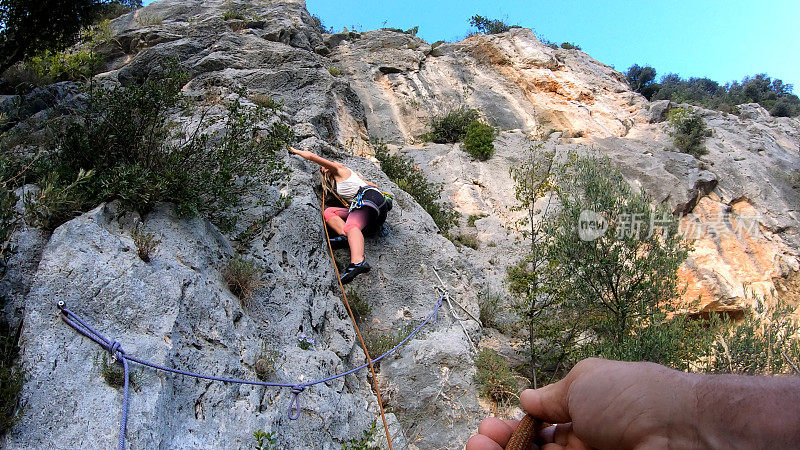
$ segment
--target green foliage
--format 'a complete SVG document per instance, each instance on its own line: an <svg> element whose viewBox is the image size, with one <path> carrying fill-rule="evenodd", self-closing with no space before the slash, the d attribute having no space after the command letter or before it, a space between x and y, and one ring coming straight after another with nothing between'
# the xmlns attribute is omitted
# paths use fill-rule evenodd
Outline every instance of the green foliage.
<svg viewBox="0 0 800 450"><path fill-rule="evenodd" d="M107 42L111 38L110 24L109 20L104 20L81 30L76 40L77 45L63 50L45 49L27 58L20 64L15 65L5 73L4 80L19 92L24 92L34 87L67 80L77 81L86 80L101 70L104 60L102 56L94 51L97 47Z"/></svg>
<svg viewBox="0 0 800 450"><path fill-rule="evenodd" d="M263 273L262 269L254 262L239 255L237 255L229 260L223 271L223 277L232 293L242 300L246 300L252 297L253 292L262 285L261 277Z"/></svg>
<svg viewBox="0 0 800 450"><path fill-rule="evenodd" d="M449 203L440 203L440 195L443 189L441 185L429 183L422 172L415 168L413 161L400 155L391 155L384 143L375 143L375 156L381 164L382 171L398 186L414 198L417 203L425 209L443 233L447 233L456 222L458 214Z"/></svg>
<svg viewBox="0 0 800 450"><path fill-rule="evenodd" d="M412 27L412 28L405 30L399 28L395 28L389 27L382 28L382 30L395 32L409 35L414 36L418 33L419 27L417 26Z"/></svg>
<svg viewBox="0 0 800 450"><path fill-rule="evenodd" d="M40 188L39 192L29 192L25 199L25 212L30 217L31 223L46 230L52 230L84 211L89 209L89 199L86 190L86 186L94 175L94 171L87 172L80 168L73 181L62 180L57 173L48 173L37 182Z"/></svg>
<svg viewBox="0 0 800 450"><path fill-rule="evenodd" d="M496 132L494 128L478 121L473 121L468 126L463 140L463 144L465 151L475 158L482 161L488 160L494 153L495 148L493 142Z"/></svg>
<svg viewBox="0 0 800 450"><path fill-rule="evenodd" d="M668 74L662 77L659 84L655 82L656 72L653 67L633 65L628 69L627 77L632 89L641 93L650 100L670 100L677 103L686 103L731 113L736 113L736 105L747 103L758 103L776 117L800 115L800 98L792 93L793 85L784 83L779 79L774 79L763 73L750 77L746 77L741 81L734 81L723 85L704 77L692 77L685 80L676 74Z"/></svg>
<svg viewBox="0 0 800 450"><path fill-rule="evenodd" d="M674 108L669 111L668 116L668 121L672 128L672 132L673 142L679 151L699 157L708 153L708 151L704 145L705 140L710 131L701 117L687 109L681 108Z"/></svg>
<svg viewBox="0 0 800 450"><path fill-rule="evenodd" d="M124 386L124 371L122 366L113 360L109 361L110 357L105 354L101 356L101 375L105 383L112 388L119 389Z"/></svg>
<svg viewBox="0 0 800 450"><path fill-rule="evenodd" d="M188 77L173 68L162 76L144 83L114 88L96 87L90 90L86 108L79 117L68 120L54 145L59 151L40 160L34 181L44 188L32 204L38 223L46 229L52 229L79 213L95 207L100 202L119 199L124 206L145 213L157 202L174 202L180 215L191 216L202 212L224 229L231 229L236 221L235 208L240 206L242 197L257 183L275 181L286 173L279 155L283 147L293 139L291 128L276 121L269 127L262 126L271 116L271 111L261 108L246 108L237 100L227 105L227 116L208 120L204 114L196 127L188 133L181 132L168 119L175 111L189 108L180 92ZM206 126L221 121L217 132L205 133Z"/></svg>
<svg viewBox="0 0 800 450"><path fill-rule="evenodd" d="M498 402L503 402L513 399L517 394L517 385L515 376L505 360L492 349L484 348L478 351L475 361L476 372L474 377L480 391L480 394L489 399Z"/></svg>
<svg viewBox="0 0 800 450"><path fill-rule="evenodd" d="M0 321L0 436L4 435L21 417L16 411L18 399L24 383L24 374L17 365L19 354L18 342L20 329L14 330L4 321Z"/></svg>
<svg viewBox="0 0 800 450"><path fill-rule="evenodd" d="M372 307L367 299L352 287L347 289L347 298L352 312L356 319L362 321L368 317L372 311Z"/></svg>
<svg viewBox="0 0 800 450"><path fill-rule="evenodd" d="M567 42L564 42L559 46L563 49L572 50L570 49L578 50L582 50L580 46L576 44Z"/></svg>
<svg viewBox="0 0 800 450"><path fill-rule="evenodd" d="M342 74L342 70L337 67L333 66L329 66L328 69L328 71L332 76L337 77L341 75Z"/></svg>
<svg viewBox="0 0 800 450"><path fill-rule="evenodd" d="M137 225L132 229L131 234L135 246L136 246L138 255L142 261L149 263L153 252L157 246L161 241L156 239L154 234L146 232L141 225Z"/></svg>
<svg viewBox="0 0 800 450"><path fill-rule="evenodd" d="M257 430L252 434L255 440L254 449L257 450L273 450L277 449L277 438L273 432L266 432L262 430Z"/></svg>
<svg viewBox="0 0 800 450"><path fill-rule="evenodd" d="M467 222L468 226L473 227L475 226L475 222L483 218L488 217L488 214L484 213L478 213L480 214L469 215L467 219Z"/></svg>
<svg viewBox="0 0 800 450"><path fill-rule="evenodd" d="M254 94L249 97L252 102L261 107L271 110L277 111L283 108L283 100L275 101L271 96L264 94Z"/></svg>
<svg viewBox="0 0 800 450"><path fill-rule="evenodd" d="M551 41L543 36L537 34L537 39L543 44L553 49L558 49L559 45L555 42Z"/></svg>
<svg viewBox="0 0 800 450"><path fill-rule="evenodd" d="M354 439L348 442L342 444L342 450L373 450L379 448L371 444L373 441L377 433L377 427L376 422L373 422L369 429L363 430L361 439Z"/></svg>
<svg viewBox="0 0 800 450"><path fill-rule="evenodd" d="M324 34L333 33L333 28L327 28L320 17L316 15L311 15L312 26L316 28L319 32Z"/></svg>
<svg viewBox="0 0 800 450"><path fill-rule="evenodd" d="M472 109L462 108L450 111L443 116L438 116L433 118L431 124L432 131L424 136L423 139L437 143L453 143L458 142L466 135L468 127L479 118L478 110Z"/></svg>
<svg viewBox="0 0 800 450"><path fill-rule="evenodd" d="M728 316L712 316L710 328L715 331L704 370L714 373L729 373L751 375L783 374L790 373L800 376L800 340L797 335L800 328L797 319L793 316L794 308L779 299L772 308L768 308L763 299L755 297L754 306L746 311L741 321L735 322Z"/></svg>
<svg viewBox="0 0 800 450"><path fill-rule="evenodd" d="M473 248L471 249L478 250L479 244L476 234L466 234L462 233L456 235L452 237L453 242L460 244L466 247Z"/></svg>
<svg viewBox="0 0 800 450"><path fill-rule="evenodd" d="M640 93L647 98L651 99L654 93L658 90L658 86L653 83L656 77L656 72L654 68L650 66L640 66L635 64L629 68L626 74L627 81L633 90Z"/></svg>
<svg viewBox="0 0 800 450"><path fill-rule="evenodd" d="M231 7L225 10L222 16L223 20L227 21L232 20L244 20L245 18L244 14L237 10Z"/></svg>
<svg viewBox="0 0 800 450"><path fill-rule="evenodd" d="M387 352L404 340L416 327L416 325L408 324L399 329L395 334L373 330L367 331L364 335L365 343L372 358L380 356ZM419 336L419 333L414 336Z"/></svg>
<svg viewBox="0 0 800 450"><path fill-rule="evenodd" d="M671 311L667 305L675 302L682 293L677 276L677 269L687 255L691 246L678 235L678 222L664 205L652 206L650 197L630 186L608 159L580 158L572 156L567 164L556 172L550 169L534 168L527 161L516 173L517 193L530 208L544 192L553 191L558 201L558 212L542 219L532 233L541 238L532 245L529 257L509 269L509 287L511 292L528 299L518 311L528 323L536 323L536 330L532 331L528 343L533 352L540 340L547 341L547 348L536 356L540 363L536 370L552 373L567 369L580 358L594 356L650 361L682 368L703 343L692 338L697 332L696 324L678 316L668 321ZM606 232L589 236L587 214L604 222ZM538 170L541 175L530 174Z"/></svg>
<svg viewBox="0 0 800 450"><path fill-rule="evenodd" d="M519 25L510 25L498 19L491 19L478 15L474 15L469 20L470 25L476 28L480 33L489 34L499 34L508 31L513 28L519 28Z"/></svg>

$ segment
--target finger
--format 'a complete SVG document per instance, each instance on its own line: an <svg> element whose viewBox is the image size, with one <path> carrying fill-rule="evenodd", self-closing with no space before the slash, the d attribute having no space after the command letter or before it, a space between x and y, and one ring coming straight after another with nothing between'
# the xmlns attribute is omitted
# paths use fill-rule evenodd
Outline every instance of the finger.
<svg viewBox="0 0 800 450"><path fill-rule="evenodd" d="M503 448L496 442L490 438L481 434L471 436L466 444L465 450L503 450Z"/></svg>
<svg viewBox="0 0 800 450"><path fill-rule="evenodd" d="M552 426L546 427L540 430L539 435L540 442L544 444L549 443L554 443L554 436L556 425Z"/></svg>
<svg viewBox="0 0 800 450"><path fill-rule="evenodd" d="M556 425L554 432L553 438L553 442L560 445L565 446L569 445L569 438L572 433L572 426L570 422L566 424L560 424Z"/></svg>
<svg viewBox="0 0 800 450"><path fill-rule="evenodd" d="M565 450L565 447L554 443L550 443L550 444L543 445L540 450Z"/></svg>
<svg viewBox="0 0 800 450"><path fill-rule="evenodd" d="M579 439L575 434L571 432L568 436L568 440L567 443L566 448L570 450L591 450L592 448Z"/></svg>
<svg viewBox="0 0 800 450"><path fill-rule="evenodd" d="M555 383L535 390L531 389L524 390L520 396L521 405L525 411L534 417L541 420L553 423L557 423L572 422L568 410L568 389L572 378L568 377Z"/></svg>
<svg viewBox="0 0 800 450"><path fill-rule="evenodd" d="M480 423L478 430L479 434L486 436L490 438L502 447L506 446L515 428L513 428L504 421L494 417L488 417Z"/></svg>

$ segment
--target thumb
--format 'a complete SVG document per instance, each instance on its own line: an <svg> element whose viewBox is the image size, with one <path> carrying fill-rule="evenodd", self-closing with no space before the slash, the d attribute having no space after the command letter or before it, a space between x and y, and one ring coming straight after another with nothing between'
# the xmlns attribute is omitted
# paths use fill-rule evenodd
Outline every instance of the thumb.
<svg viewBox="0 0 800 450"><path fill-rule="evenodd" d="M538 389L528 389L523 391L520 396L522 408L529 414L536 418L547 422L556 423L564 423L571 422L571 419L568 408L568 394L569 386L572 380L569 376L555 383Z"/></svg>

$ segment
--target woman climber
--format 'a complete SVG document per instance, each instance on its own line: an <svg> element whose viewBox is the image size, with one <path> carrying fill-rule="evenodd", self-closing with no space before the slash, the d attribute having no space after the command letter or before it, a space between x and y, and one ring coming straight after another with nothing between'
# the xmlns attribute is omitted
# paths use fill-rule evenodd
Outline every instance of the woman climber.
<svg viewBox="0 0 800 450"><path fill-rule="evenodd" d="M359 174L340 163L327 160L311 152L290 147L289 152L300 156L320 166L320 176L323 188L332 193L344 202L349 203L349 207L328 207L324 209L323 215L326 225L338 235L329 239L332 248L342 248L349 246L351 256L350 263L341 274L341 283L347 284L360 274L369 272L371 266L365 261L364 248L364 235L371 236L381 228L392 205L390 200L372 183L363 180Z"/></svg>

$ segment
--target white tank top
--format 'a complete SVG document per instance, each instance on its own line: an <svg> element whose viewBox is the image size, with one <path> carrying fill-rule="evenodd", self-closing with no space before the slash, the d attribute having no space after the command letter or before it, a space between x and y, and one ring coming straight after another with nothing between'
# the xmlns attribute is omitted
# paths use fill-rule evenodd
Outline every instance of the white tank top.
<svg viewBox="0 0 800 450"><path fill-rule="evenodd" d="M367 186L367 183L357 175L354 171L350 170L351 174L346 180L336 183L336 190L338 195L347 201L351 201L356 195L359 189L364 186Z"/></svg>

